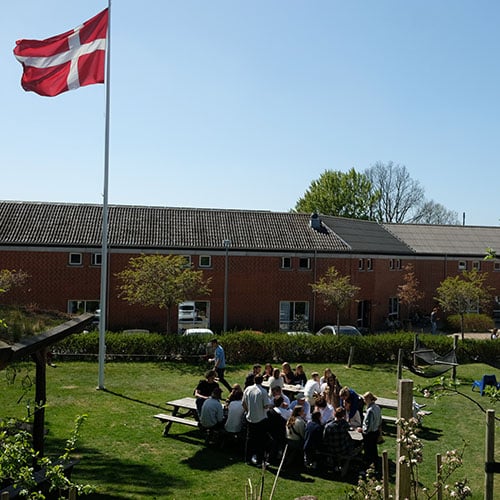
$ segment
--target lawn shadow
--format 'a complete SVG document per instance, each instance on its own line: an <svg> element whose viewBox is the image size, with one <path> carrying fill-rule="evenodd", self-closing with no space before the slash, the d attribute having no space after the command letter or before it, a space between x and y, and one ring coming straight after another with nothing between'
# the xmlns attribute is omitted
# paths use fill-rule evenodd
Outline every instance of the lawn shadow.
<svg viewBox="0 0 500 500"><path fill-rule="evenodd" d="M173 489L189 489L190 483L179 477L171 475L160 467L159 468L147 466L142 463L123 460L114 455L109 455L95 448L82 446L72 455L80 458L80 462L74 467L72 478L76 483L93 485L97 484L96 491L84 498L100 500L116 500L124 498L131 498L130 493L143 498L156 498L160 493L163 498L169 495ZM50 449L64 449L65 441L51 438ZM99 491L99 485L106 485L107 492ZM119 494L124 491L124 495Z"/></svg>
<svg viewBox="0 0 500 500"><path fill-rule="evenodd" d="M196 451L194 455L181 461L181 463L188 465L190 468L202 471L208 471L219 470L232 465L236 462L242 462L242 457L229 456L225 450L206 447L204 447Z"/></svg>
<svg viewBox="0 0 500 500"><path fill-rule="evenodd" d="M112 391L108 389L102 389L102 391L114 396L144 405L158 409L164 410L166 408L163 406L159 405L145 401Z"/></svg>

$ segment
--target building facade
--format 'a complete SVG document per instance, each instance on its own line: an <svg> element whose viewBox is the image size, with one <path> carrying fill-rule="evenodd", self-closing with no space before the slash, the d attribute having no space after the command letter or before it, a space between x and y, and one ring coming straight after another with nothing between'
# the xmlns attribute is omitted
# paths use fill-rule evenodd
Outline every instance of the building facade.
<svg viewBox="0 0 500 500"><path fill-rule="evenodd" d="M163 332L167 321L165 310L130 305L118 297L117 273L125 268L131 258L143 254L183 254L193 267L211 279L209 296L191 297L214 331L222 330L225 316L229 330L250 329L268 331L307 329L314 331L336 321L336 311L325 307L320 297L313 294L311 286L332 266L351 277L351 282L361 290L341 315L341 322L373 330L384 329L387 318L405 318L407 314L397 300L397 289L403 282L406 265L411 264L425 296L417 306L421 314L428 315L434 304L436 289L445 278L473 268L487 273L487 283L493 290L490 313L500 309L500 259L483 261L486 248L500 249L500 227L442 226L386 224L327 216L277 212L129 206L109 206L108 297L107 326L112 330L139 328ZM96 205L0 201L0 269L24 270L29 276L27 284L0 296L1 302L74 313L93 312L99 308L101 264L101 227L102 207ZM169 311L171 325L177 321L177 310Z"/></svg>

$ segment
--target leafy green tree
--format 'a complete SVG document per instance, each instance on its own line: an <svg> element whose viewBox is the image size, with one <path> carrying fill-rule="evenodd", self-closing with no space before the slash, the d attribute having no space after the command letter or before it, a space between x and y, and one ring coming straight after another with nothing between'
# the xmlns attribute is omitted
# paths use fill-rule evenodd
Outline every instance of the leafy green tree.
<svg viewBox="0 0 500 500"><path fill-rule="evenodd" d="M313 180L304 195L296 202L295 211L305 213L318 213L349 218L362 219L369 219L371 207L378 198L378 194L373 190L372 185L365 175L357 172L352 168L346 173L326 169L317 180Z"/></svg>
<svg viewBox="0 0 500 500"><path fill-rule="evenodd" d="M475 269L471 271L465 271L460 275L446 278L436 290L437 294L435 298L438 302L443 310L460 316L461 328L461 338L464 339L464 317L466 313L488 305L491 299L491 288L484 284L488 273L480 273Z"/></svg>
<svg viewBox="0 0 500 500"><path fill-rule="evenodd" d="M361 288L351 284L349 275L341 275L337 269L333 266L326 271L324 276L320 277L317 283L311 284L310 285L315 293L321 296L325 305L329 307L335 307L337 314L337 327L340 327L340 311L345 308Z"/></svg>
<svg viewBox="0 0 500 500"><path fill-rule="evenodd" d="M28 278L28 274L21 270L16 270L0 269L0 291L7 292L14 287L21 286L25 283Z"/></svg>
<svg viewBox="0 0 500 500"><path fill-rule="evenodd" d="M143 255L129 259L129 266L116 275L121 281L119 288L119 297L131 304L138 304L148 307L156 307L166 310L166 331L170 334L170 309L195 295L208 295L211 291L208 286L211 279L204 279L202 271L196 271L192 269L191 264L187 262L184 256L178 255Z"/></svg>

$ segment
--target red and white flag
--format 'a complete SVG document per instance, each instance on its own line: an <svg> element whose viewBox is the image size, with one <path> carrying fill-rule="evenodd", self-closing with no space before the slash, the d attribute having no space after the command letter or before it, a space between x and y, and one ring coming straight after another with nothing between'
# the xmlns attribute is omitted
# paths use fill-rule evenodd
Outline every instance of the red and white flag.
<svg viewBox="0 0 500 500"><path fill-rule="evenodd" d="M14 49L14 55L23 66L23 73L21 84L25 91L32 91L43 96L55 96L66 91L92 84L104 83L106 39L108 24L108 8L74 29L44 40L18 40Z"/></svg>

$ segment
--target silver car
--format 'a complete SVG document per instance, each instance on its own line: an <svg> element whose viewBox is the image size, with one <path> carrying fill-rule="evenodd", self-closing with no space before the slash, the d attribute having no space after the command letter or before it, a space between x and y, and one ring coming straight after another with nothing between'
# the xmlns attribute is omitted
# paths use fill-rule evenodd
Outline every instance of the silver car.
<svg viewBox="0 0 500 500"><path fill-rule="evenodd" d="M326 325L319 330L316 334L319 335L336 335L359 336L363 336L360 332L356 327L352 326L347 326L345 325L338 327L335 325Z"/></svg>

